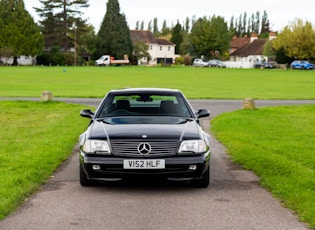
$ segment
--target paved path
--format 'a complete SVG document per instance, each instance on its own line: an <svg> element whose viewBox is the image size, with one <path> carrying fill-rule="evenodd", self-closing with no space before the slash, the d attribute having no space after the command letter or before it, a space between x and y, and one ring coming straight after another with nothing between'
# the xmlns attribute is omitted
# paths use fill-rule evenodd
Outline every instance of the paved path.
<svg viewBox="0 0 315 230"><path fill-rule="evenodd" d="M13 230L28 229L32 230L79 229L178 229L276 229L308 229L303 223L299 222L292 212L286 209L265 190L259 186L259 178L252 173L241 169L231 163L222 145L216 140L212 139L212 150L210 188L204 189L191 188L187 183L171 183L163 181L125 181L113 183L107 183L94 187L83 187L79 186L78 169L78 154L73 154L41 188L37 193L33 195L15 212L7 218L0 222L0 229ZM211 118L223 112L231 111L242 108L242 101L236 100L189 100L195 109L202 108L207 108L212 111ZM257 107L269 105L302 104L311 103L315 104L315 101L256 101ZM77 99L55 98L58 100L87 105L97 106L101 99ZM204 119L202 124L207 130L209 127L209 119Z"/></svg>

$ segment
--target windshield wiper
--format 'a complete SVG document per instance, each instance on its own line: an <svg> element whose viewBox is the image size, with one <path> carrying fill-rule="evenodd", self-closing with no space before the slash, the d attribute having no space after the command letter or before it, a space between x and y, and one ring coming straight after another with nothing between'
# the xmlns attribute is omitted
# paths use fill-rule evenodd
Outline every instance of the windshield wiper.
<svg viewBox="0 0 315 230"><path fill-rule="evenodd" d="M110 122L106 121L106 118L99 118L97 119L96 120L96 121L105 123L106 124L112 124Z"/></svg>
<svg viewBox="0 0 315 230"><path fill-rule="evenodd" d="M178 123L179 124L184 124L190 121L193 121L193 118L185 118L184 120Z"/></svg>

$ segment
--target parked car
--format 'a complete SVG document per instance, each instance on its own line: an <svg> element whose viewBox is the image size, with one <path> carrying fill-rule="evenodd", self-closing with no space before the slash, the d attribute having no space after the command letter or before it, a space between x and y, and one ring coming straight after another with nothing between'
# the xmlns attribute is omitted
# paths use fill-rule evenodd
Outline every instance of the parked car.
<svg viewBox="0 0 315 230"><path fill-rule="evenodd" d="M199 125L199 119L211 115L208 110L202 109L195 112L181 92L177 90L145 88L114 90L107 93L94 114L91 110L84 110L80 111L81 116L92 119L87 129L80 137L80 182L83 187L93 185L96 181L117 180L128 177L161 177L173 180L190 180L193 185L199 187L207 187L209 183L210 137Z"/></svg>
<svg viewBox="0 0 315 230"><path fill-rule="evenodd" d="M198 58L193 61L193 66L196 67L207 67L209 66L209 62L200 58Z"/></svg>
<svg viewBox="0 0 315 230"><path fill-rule="evenodd" d="M313 64L308 62L309 61L301 60L296 60L292 62L290 66L292 70L293 69L303 69L307 70L314 69L314 65Z"/></svg>
<svg viewBox="0 0 315 230"><path fill-rule="evenodd" d="M264 68L262 69L266 68L270 68L268 69L274 68L274 65L268 62L264 61L255 61L253 67L256 68Z"/></svg>
<svg viewBox="0 0 315 230"><path fill-rule="evenodd" d="M226 68L226 64L224 64L221 60L215 59L211 60L209 62L209 67Z"/></svg>

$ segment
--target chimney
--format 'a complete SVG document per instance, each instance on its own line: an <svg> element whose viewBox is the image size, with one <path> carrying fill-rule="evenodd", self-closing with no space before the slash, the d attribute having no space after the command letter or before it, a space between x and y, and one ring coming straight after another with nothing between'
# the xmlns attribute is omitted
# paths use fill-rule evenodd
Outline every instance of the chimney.
<svg viewBox="0 0 315 230"><path fill-rule="evenodd" d="M254 32L254 33L251 34L250 42L251 44L254 40L258 39L258 34Z"/></svg>
<svg viewBox="0 0 315 230"><path fill-rule="evenodd" d="M276 32L270 32L269 35L269 41L276 38L277 36Z"/></svg>

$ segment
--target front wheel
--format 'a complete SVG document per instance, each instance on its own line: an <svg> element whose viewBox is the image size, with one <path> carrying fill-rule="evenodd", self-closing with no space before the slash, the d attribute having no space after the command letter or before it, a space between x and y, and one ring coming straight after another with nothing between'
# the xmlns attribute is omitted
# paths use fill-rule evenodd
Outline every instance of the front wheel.
<svg viewBox="0 0 315 230"><path fill-rule="evenodd" d="M200 188L207 188L209 186L210 178L210 169L208 166L208 168L203 174L200 178L195 179L192 181L191 182L193 186Z"/></svg>

